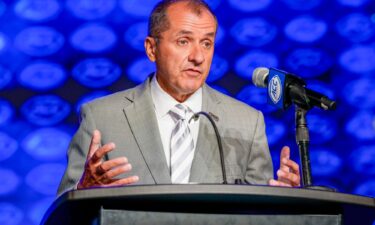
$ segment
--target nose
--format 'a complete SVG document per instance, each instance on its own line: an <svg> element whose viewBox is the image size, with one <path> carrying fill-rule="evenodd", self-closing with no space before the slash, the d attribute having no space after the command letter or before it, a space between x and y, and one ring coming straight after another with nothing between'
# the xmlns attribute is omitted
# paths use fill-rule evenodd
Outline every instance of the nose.
<svg viewBox="0 0 375 225"><path fill-rule="evenodd" d="M194 65L198 65L202 64L205 60L205 56L202 48L203 47L198 44L192 46L188 59L189 61L194 63Z"/></svg>

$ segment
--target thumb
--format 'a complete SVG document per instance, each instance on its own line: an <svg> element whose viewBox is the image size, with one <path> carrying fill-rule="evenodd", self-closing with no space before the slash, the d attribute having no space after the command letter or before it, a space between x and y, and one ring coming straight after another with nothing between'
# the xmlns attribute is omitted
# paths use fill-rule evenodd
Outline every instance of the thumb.
<svg viewBox="0 0 375 225"><path fill-rule="evenodd" d="M87 159L89 159L93 156L96 151L100 146L101 140L101 134L99 130L94 130L93 133L90 145L89 150L87 157Z"/></svg>

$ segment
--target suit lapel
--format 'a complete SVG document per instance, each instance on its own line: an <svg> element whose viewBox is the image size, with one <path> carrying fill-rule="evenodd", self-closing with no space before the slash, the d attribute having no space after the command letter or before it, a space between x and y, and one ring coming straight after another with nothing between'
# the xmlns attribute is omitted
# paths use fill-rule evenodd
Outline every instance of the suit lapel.
<svg viewBox="0 0 375 225"><path fill-rule="evenodd" d="M162 184L171 183L171 180L161 141L158 125L150 92L150 83L151 77L136 90L133 96L125 96L131 103L124 107L124 112L127 120L144 159L153 178L157 184Z"/></svg>
<svg viewBox="0 0 375 225"><path fill-rule="evenodd" d="M209 168L210 163L213 159L218 157L218 152L216 136L215 136L213 128L208 119L201 115L200 121L199 132L195 154L194 159L192 165L190 177L190 182L199 182L197 183L205 182L207 174L210 173ZM218 115L219 105L220 101L217 99L212 90L205 84L203 87L203 98L202 111Z"/></svg>

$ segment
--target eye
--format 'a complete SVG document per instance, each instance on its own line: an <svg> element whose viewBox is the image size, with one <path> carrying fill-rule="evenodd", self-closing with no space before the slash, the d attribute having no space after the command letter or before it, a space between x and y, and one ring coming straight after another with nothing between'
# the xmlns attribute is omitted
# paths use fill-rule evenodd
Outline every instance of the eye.
<svg viewBox="0 0 375 225"><path fill-rule="evenodd" d="M212 42L207 40L208 41L204 41L202 44L204 48L209 49L212 47Z"/></svg>
<svg viewBox="0 0 375 225"><path fill-rule="evenodd" d="M188 40L184 38L185 39L179 39L177 40L177 44L181 46L184 46L188 44Z"/></svg>

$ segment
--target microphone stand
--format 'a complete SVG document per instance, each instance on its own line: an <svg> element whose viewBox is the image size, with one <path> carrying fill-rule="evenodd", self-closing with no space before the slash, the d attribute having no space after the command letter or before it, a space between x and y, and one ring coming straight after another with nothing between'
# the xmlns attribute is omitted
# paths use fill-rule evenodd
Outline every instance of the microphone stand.
<svg viewBox="0 0 375 225"><path fill-rule="evenodd" d="M288 97L295 106L295 112L296 134L296 141L299 149L301 165L302 175L302 187L310 189L322 190L331 191L336 191L333 189L328 187L318 186L314 186L312 181L311 168L309 154L309 147L310 141L309 132L307 124L306 114L314 105L314 99L310 99L307 94L306 90L301 85L289 84L289 90ZM335 109L333 108L326 108L329 109Z"/></svg>
<svg viewBox="0 0 375 225"><path fill-rule="evenodd" d="M303 187L307 187L312 186L312 182L311 169L309 154L309 142L310 144L309 131L307 125L306 116L307 110L301 108L297 106L296 107L295 117L296 125L296 141L299 149L300 155L302 174L302 185Z"/></svg>
<svg viewBox="0 0 375 225"><path fill-rule="evenodd" d="M223 184L228 184L227 180L224 157L222 145L221 138L218 131L217 127L214 121L211 116L207 113L202 111L194 114L189 121L190 124L191 119L194 119L196 121L199 117L199 115L203 115L208 118L212 125L214 129L216 137L218 144L219 152L220 156L221 166L223 178Z"/></svg>
<svg viewBox="0 0 375 225"><path fill-rule="evenodd" d="M295 110L296 110L295 114L296 130L296 141L299 149L301 165L302 175L302 187L305 188L318 190L331 191L337 191L334 189L329 187L321 186L317 186L313 185L312 177L311 172L311 168L309 154L309 146L310 140L306 117L308 110L301 108L296 105Z"/></svg>

